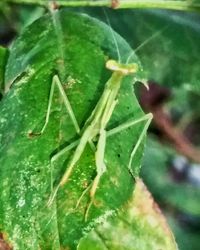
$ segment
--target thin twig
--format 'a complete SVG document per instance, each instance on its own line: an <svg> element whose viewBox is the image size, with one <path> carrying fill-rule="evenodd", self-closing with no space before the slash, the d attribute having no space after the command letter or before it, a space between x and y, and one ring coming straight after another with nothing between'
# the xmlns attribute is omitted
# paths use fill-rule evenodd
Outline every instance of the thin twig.
<svg viewBox="0 0 200 250"><path fill-rule="evenodd" d="M190 3L189 1L185 1L169 0L151 0L153 1L145 0L78 0L80 1L74 0L58 0L52 2L56 2L57 6L79 7L83 6L92 7L104 7L119 8L123 9L128 8L153 8L170 9L174 10L191 11L195 11L199 12L200 10L200 3ZM6 1L11 3L28 4L34 4L43 6L47 6L50 1L40 0L6 0Z"/></svg>
<svg viewBox="0 0 200 250"><path fill-rule="evenodd" d="M153 114L154 118L154 122L155 124L164 135L171 143L178 152L185 156L189 159L195 162L200 163L200 150L195 147L186 137L182 132L182 131L175 127L170 118L164 111L161 106L157 108L153 109L150 110Z"/></svg>

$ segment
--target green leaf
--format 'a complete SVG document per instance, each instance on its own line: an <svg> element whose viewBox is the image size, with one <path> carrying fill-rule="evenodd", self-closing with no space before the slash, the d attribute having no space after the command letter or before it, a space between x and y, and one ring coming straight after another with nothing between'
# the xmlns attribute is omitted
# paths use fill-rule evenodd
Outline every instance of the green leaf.
<svg viewBox="0 0 200 250"><path fill-rule="evenodd" d="M85 212L90 200L88 192L83 198L79 206L75 209L79 197L94 179L96 172L94 153L89 146L87 146L68 183L59 189L56 199L53 205L49 207L47 203L52 193L52 187L57 185L66 169L68 162L73 150L64 155L51 166L50 159L57 152L79 138L75 130L72 122L63 104L61 96L57 90L54 96L49 123L44 133L40 136L33 136L34 132L39 132L44 124L52 78L55 74L59 74L75 115L81 128L93 110L101 95L106 82L112 74L104 65L109 58L118 60L115 42L110 28L102 23L85 15L75 14L64 11L59 11L52 16L47 15L29 26L14 43L11 48L5 75L6 89L7 93L0 105L0 146L0 187L2 191L0 195L1 206L0 211L0 222L1 230L14 249L75 249L83 233L92 230L97 223L105 221L107 217L115 213L116 209L125 203L131 195L134 187L133 179L127 168L131 152L144 126L142 123L107 138L105 160L108 169L101 179L99 187L95 196L95 200L89 212L88 220L84 221ZM141 117L143 113L133 92L133 77L126 77L123 81L118 97L118 103L110 120L107 131L126 121ZM132 50L120 36L114 33L122 59L125 63ZM134 175L138 175L143 148L142 144L134 158L132 171ZM135 76L134 80L142 76L142 70ZM139 64L138 59L134 56L133 61Z"/></svg>
<svg viewBox="0 0 200 250"><path fill-rule="evenodd" d="M3 94L4 92L4 74L6 62L7 56L7 49L3 47L0 46L0 93Z"/></svg>
<svg viewBox="0 0 200 250"><path fill-rule="evenodd" d="M176 243L170 230L161 212L158 208L151 195L148 191L144 185L141 180L138 179L134 193L128 204L124 205L118 214L118 216L110 220L104 224L98 227L94 230L87 236L81 240L78 250L147 250L152 249L156 250L161 249L173 250L177 249Z"/></svg>

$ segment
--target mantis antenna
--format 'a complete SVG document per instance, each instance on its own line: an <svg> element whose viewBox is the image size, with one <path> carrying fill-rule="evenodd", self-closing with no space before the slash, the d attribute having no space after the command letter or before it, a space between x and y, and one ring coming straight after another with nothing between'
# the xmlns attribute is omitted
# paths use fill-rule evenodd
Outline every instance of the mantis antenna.
<svg viewBox="0 0 200 250"><path fill-rule="evenodd" d="M133 51L129 56L127 59L126 63L128 64L130 61L132 56L135 55L136 52L142 48L152 40L154 39L166 30L169 26L168 24L167 26L166 26L160 30L154 33L148 38L143 42L135 49Z"/></svg>
<svg viewBox="0 0 200 250"><path fill-rule="evenodd" d="M112 28L111 29L111 25L110 20L106 11L104 7L102 8L106 19L106 21L108 25L113 38L113 39L116 49L118 57L118 62L121 62L121 57L118 44L116 39L115 34Z"/></svg>

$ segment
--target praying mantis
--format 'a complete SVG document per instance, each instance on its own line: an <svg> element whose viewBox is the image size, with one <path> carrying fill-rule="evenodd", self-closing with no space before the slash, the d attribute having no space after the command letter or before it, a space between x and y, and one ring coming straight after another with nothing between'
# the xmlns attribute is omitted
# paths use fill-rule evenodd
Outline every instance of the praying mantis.
<svg viewBox="0 0 200 250"><path fill-rule="evenodd" d="M88 142L95 154L96 175L90 187L90 201L85 216L87 220L89 210L93 202L101 177L106 172L106 165L104 161L104 158L106 146L106 137L111 136L140 122L147 121L131 153L128 169L131 173L131 166L132 160L141 142L152 119L152 114L147 114L138 119L129 121L109 131L106 131L106 127L118 102L117 97L124 77L136 73L138 69L138 65L136 63L126 64L122 64L112 60L108 60L105 67L113 72L111 76L106 83L102 94L91 114L85 123L81 131L70 103L59 79L58 74L53 77L45 123L40 133L41 134L44 132L49 120L51 105L55 86L57 86L62 97L66 108L77 132L80 136L80 138L72 143L51 158L51 164L66 152L75 148L75 150L67 165L66 170L58 184L54 190L49 200L48 205L52 204L60 187L67 183L76 165L84 151L85 148ZM83 194L78 201L77 204L79 204Z"/></svg>

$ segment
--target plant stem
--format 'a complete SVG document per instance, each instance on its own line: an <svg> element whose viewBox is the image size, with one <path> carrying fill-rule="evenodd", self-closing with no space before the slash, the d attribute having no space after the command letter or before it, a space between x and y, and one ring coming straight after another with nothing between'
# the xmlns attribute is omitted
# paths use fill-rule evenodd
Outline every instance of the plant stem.
<svg viewBox="0 0 200 250"><path fill-rule="evenodd" d="M200 11L200 3L189 3L189 1L179 0L151 0L153 1L145 0L59 0L55 1L37 0L8 0L6 1L11 3L32 4L36 4L44 6L47 6L49 2L55 2L58 6L79 7L83 6L94 7L104 7L121 8L156 8L167 9L193 11Z"/></svg>

